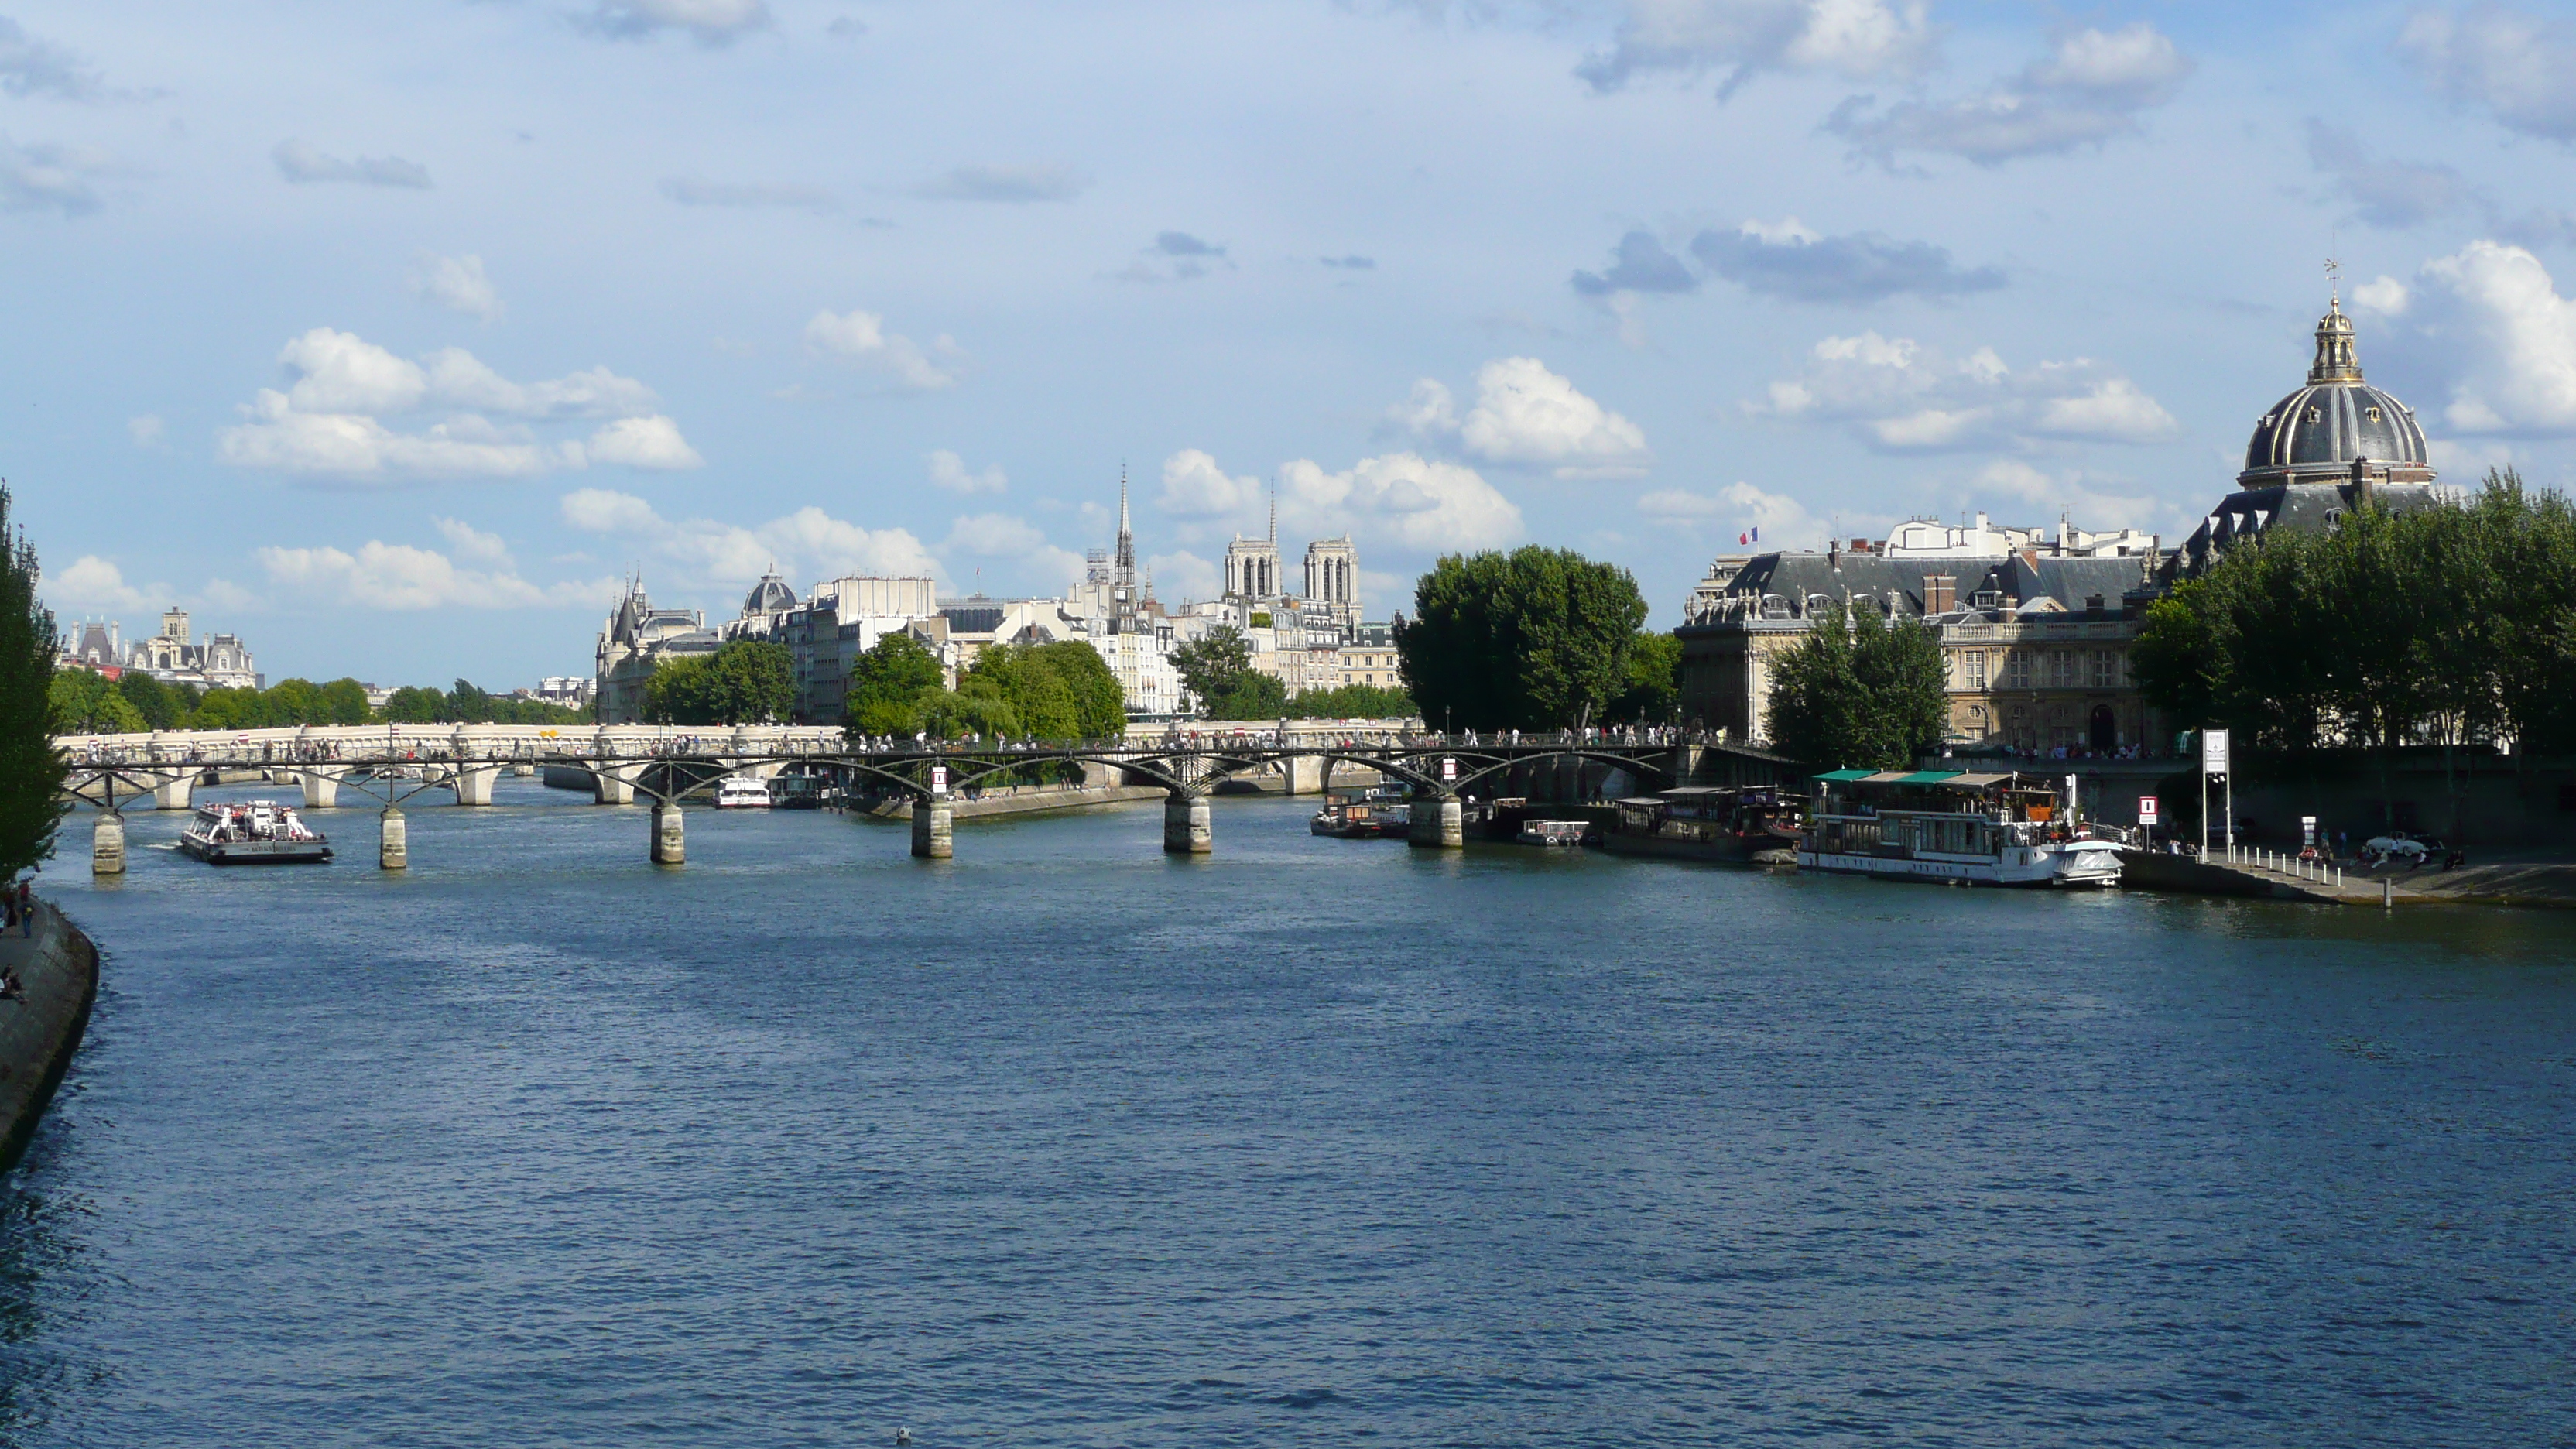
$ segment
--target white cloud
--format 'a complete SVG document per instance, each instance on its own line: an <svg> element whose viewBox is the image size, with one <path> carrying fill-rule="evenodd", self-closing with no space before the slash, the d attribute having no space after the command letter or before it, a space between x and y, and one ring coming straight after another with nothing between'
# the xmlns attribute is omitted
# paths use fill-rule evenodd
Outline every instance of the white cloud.
<svg viewBox="0 0 2576 1449"><path fill-rule="evenodd" d="M156 414L148 414L129 418L126 425L129 436L138 448L156 448L162 443L166 430L164 420Z"/></svg>
<svg viewBox="0 0 2576 1449"><path fill-rule="evenodd" d="M2482 104L2491 108L2500 123L2521 133L2563 141L2576 139L2576 92L2565 80L2576 67L2576 34L2564 21L2543 19L2490 2L2457 11L2426 10L2416 13L2402 33L2398 48L2413 57L2433 89L2459 105Z"/></svg>
<svg viewBox="0 0 2576 1449"><path fill-rule="evenodd" d="M1640 75L1667 72L1695 76L1714 70L1723 71L1721 98L1762 72L1823 72L1849 79L1912 75L1930 62L1936 33L1920 0L1627 0L1612 48L1587 57L1576 71L1598 91L1615 91Z"/></svg>
<svg viewBox="0 0 2576 1449"><path fill-rule="evenodd" d="M1739 480L1710 495L1679 489L1656 490L1638 498L1638 511L1668 526L1709 526L1733 546L1772 549L1806 547L1820 542L1830 533L1831 523L1788 495L1770 492ZM1759 539L1749 531L1759 528Z"/></svg>
<svg viewBox="0 0 2576 1449"><path fill-rule="evenodd" d="M704 460L685 440L674 421L665 415L624 418L605 424L592 435L585 450L590 461L660 471L691 469L703 466Z"/></svg>
<svg viewBox="0 0 2576 1449"><path fill-rule="evenodd" d="M0 16L0 90L15 98L40 97L81 102L101 100L109 94L103 77L80 56L26 32L16 21Z"/></svg>
<svg viewBox="0 0 2576 1449"><path fill-rule="evenodd" d="M107 154L88 148L48 144L19 147L4 133L0 133L0 212L57 211L68 218L97 211L101 202L92 182L114 168Z"/></svg>
<svg viewBox="0 0 2576 1449"><path fill-rule="evenodd" d="M2044 363L2025 373L2014 373L1990 347L1953 360L1906 338L1888 338L1872 330L1852 337L1827 337L1813 347L1811 368L1800 377L1772 382L1762 400L1743 404L1748 415L1824 421L1847 425L1878 449L1895 452L1940 451L2046 439L2130 443L2159 442L2179 430L2171 415L2127 378L2107 373L2088 359Z"/></svg>
<svg viewBox="0 0 2576 1449"><path fill-rule="evenodd" d="M475 563L496 567L505 571L514 571L514 565L505 541L497 535L478 531L465 521L437 516L431 521L458 556Z"/></svg>
<svg viewBox="0 0 2576 1449"><path fill-rule="evenodd" d="M1077 168L1061 164L1036 164L1028 165L964 165L915 186L911 194L926 199L971 201L1019 204L1072 201L1092 184L1092 177Z"/></svg>
<svg viewBox="0 0 2576 1449"><path fill-rule="evenodd" d="M1086 563L1080 554L1053 545L1042 530L1017 516L994 513L957 517L941 552L1016 564L1023 579L1037 581L1044 589L1068 588L1083 581Z"/></svg>
<svg viewBox="0 0 2576 1449"><path fill-rule="evenodd" d="M2402 316L2407 310L2410 302L2409 290L2404 283L2393 277L2383 275L2355 288L2352 294L2357 307L2388 317Z"/></svg>
<svg viewBox="0 0 2576 1449"><path fill-rule="evenodd" d="M718 47L755 32L770 28L775 21L764 0L598 0L595 9L578 20L582 28L610 38L643 38L664 30L686 33L703 46Z"/></svg>
<svg viewBox="0 0 2576 1449"><path fill-rule="evenodd" d="M1264 493L1258 480L1251 476L1228 476L1208 452L1187 448L1166 459L1162 467L1162 487L1157 502L1161 511L1176 518L1199 519L1243 518L1258 510Z"/></svg>
<svg viewBox="0 0 2576 1449"><path fill-rule="evenodd" d="M397 157L363 157L346 160L326 154L299 139L282 141L270 154L282 177L292 184L345 183L412 189L429 189L433 184L425 166Z"/></svg>
<svg viewBox="0 0 2576 1449"><path fill-rule="evenodd" d="M956 368L963 356L952 340L943 334L932 344L942 361L935 364L928 353L905 336L885 332L883 315L854 309L846 314L819 311L804 328L804 340L815 354L884 375L897 387L909 391L934 391L954 386L958 380Z"/></svg>
<svg viewBox="0 0 2576 1449"><path fill-rule="evenodd" d="M126 584L116 563L96 555L84 555L62 570L47 572L42 581L46 604L59 610L133 612L147 607L146 594Z"/></svg>
<svg viewBox="0 0 2576 1449"><path fill-rule="evenodd" d="M1521 511L1470 467L1426 459L1409 452L1362 459L1347 471L1329 472L1308 459L1288 463L1279 470L1283 510L1293 523L1315 532L1368 531L1424 553L1496 547L1523 536Z"/></svg>
<svg viewBox="0 0 2576 1449"><path fill-rule="evenodd" d="M417 298L443 309L489 321L498 320L506 310L488 276L481 258L472 254L450 257L422 254L406 278L408 288Z"/></svg>
<svg viewBox="0 0 2576 1449"><path fill-rule="evenodd" d="M1158 597L1168 601L1209 600L1219 596L1222 589L1221 571L1217 563L1182 549L1169 554L1153 555L1145 560L1145 572Z"/></svg>
<svg viewBox="0 0 2576 1449"><path fill-rule="evenodd" d="M659 189L669 199L684 206L745 209L772 208L827 212L838 209L838 199L827 189L788 183L731 183L692 178L666 178Z"/></svg>
<svg viewBox="0 0 2576 1449"><path fill-rule="evenodd" d="M400 478L475 477L518 478L605 463L660 469L694 467L702 464L647 386L600 367L529 385L509 381L463 349L441 349L414 363L349 333L319 327L289 341L278 360L294 377L285 390L261 389L243 410L245 422L218 431L218 457L232 466L369 482ZM525 424L497 425L487 414L495 413L533 422L610 418L586 440L546 440ZM436 409L451 415L418 431L397 431L382 420Z"/></svg>
<svg viewBox="0 0 2576 1449"><path fill-rule="evenodd" d="M1898 152L1916 151L1955 155L1989 168L2014 158L2064 152L2104 142L2140 129L2137 114L2171 100L2194 66L2167 37L2142 21L2112 32L2091 28L2061 34L2047 56L1978 95L1949 103L1906 99L1872 114L1872 97L1853 97L1835 110L1825 127L1850 142L1853 154L1892 166Z"/></svg>
<svg viewBox="0 0 2576 1449"><path fill-rule="evenodd" d="M601 605L614 597L618 587L613 579L536 585L516 575L503 550L495 561L490 551L499 541L443 519L442 531L460 531L488 568L468 567L437 551L371 540L353 554L334 547L293 548L263 547L255 555L273 584L329 604L374 610L405 612L454 607L485 609Z"/></svg>
<svg viewBox="0 0 2576 1449"><path fill-rule="evenodd" d="M1462 418L1448 389L1435 379L1420 379L1406 402L1389 411L1389 420L1418 438L1451 444L1470 457L1500 466L1550 469L1560 478L1637 476L1652 460L1641 431L1626 418L1601 406L1533 357L1510 357L1488 362L1478 371L1476 401Z"/></svg>
<svg viewBox="0 0 2576 1449"><path fill-rule="evenodd" d="M934 485L946 491L963 495L1005 492L1008 484L1007 476L998 465L989 465L979 473L970 471L959 454L942 448L928 455L929 478Z"/></svg>
<svg viewBox="0 0 2576 1449"><path fill-rule="evenodd" d="M2094 476L2077 469L2051 474L2020 460L2002 459L1991 463L1976 476L1975 485L1982 499L2000 494L2047 512L2059 514L2080 528L2095 529L2134 527L2153 530L2169 528L2181 520L2180 510L2145 494L2109 492L2097 485Z"/></svg>
<svg viewBox="0 0 2576 1449"><path fill-rule="evenodd" d="M2451 428L2468 433L2543 434L2576 432L2576 304L2558 294L2552 277L2536 256L2521 248L2483 240L2423 265L2410 314L2439 350L2450 352L2456 375L2444 419Z"/></svg>
<svg viewBox="0 0 2576 1449"><path fill-rule="evenodd" d="M903 529L870 530L835 518L812 506L750 528L704 519L675 522L664 519L644 499L610 490L582 489L566 494L559 503L563 520L581 531L624 537L647 544L657 556L676 562L696 582L748 583L774 565L791 576L822 578L856 575L943 578L939 565L915 536Z"/></svg>

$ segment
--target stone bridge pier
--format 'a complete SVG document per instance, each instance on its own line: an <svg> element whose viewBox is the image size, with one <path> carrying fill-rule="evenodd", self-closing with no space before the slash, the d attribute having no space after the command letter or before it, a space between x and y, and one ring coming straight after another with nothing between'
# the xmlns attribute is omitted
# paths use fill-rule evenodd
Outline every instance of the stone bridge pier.
<svg viewBox="0 0 2576 1449"><path fill-rule="evenodd" d="M448 782L456 792L456 804L462 806L487 806L491 804L494 784L501 772L501 766L496 765L460 765L451 770Z"/></svg>
<svg viewBox="0 0 2576 1449"><path fill-rule="evenodd" d="M1208 797L1176 794L1167 799L1164 815L1164 850L1169 853L1185 855L1211 854L1213 845L1212 810Z"/></svg>
<svg viewBox="0 0 2576 1449"><path fill-rule="evenodd" d="M121 814L112 809L101 809L94 824L92 866L94 876L121 876L127 869L124 823Z"/></svg>
<svg viewBox="0 0 2576 1449"><path fill-rule="evenodd" d="M916 858L942 860L953 858L953 807L945 797L915 798L912 808L911 854Z"/></svg>
<svg viewBox="0 0 2576 1449"><path fill-rule="evenodd" d="M380 868L387 871L407 871L407 823L401 809L389 806L380 814Z"/></svg>
<svg viewBox="0 0 2576 1449"><path fill-rule="evenodd" d="M656 800L652 809L651 859L654 864L675 866L685 863L684 832L681 807L676 801Z"/></svg>
<svg viewBox="0 0 2576 1449"><path fill-rule="evenodd" d="M1458 849L1464 846L1463 805L1456 797L1416 794L1409 808L1408 844L1414 847L1442 849Z"/></svg>
<svg viewBox="0 0 2576 1449"><path fill-rule="evenodd" d="M192 767L177 772L164 778L154 786L153 795L156 809L185 811L191 808L194 788L200 772Z"/></svg>
<svg viewBox="0 0 2576 1449"><path fill-rule="evenodd" d="M1320 756L1295 755L1281 760L1285 783L1285 791L1289 796L1318 794L1323 793L1332 767L1330 759Z"/></svg>
<svg viewBox="0 0 2576 1449"><path fill-rule="evenodd" d="M306 766L297 772L302 792L302 804L305 809L335 808L338 790L350 772L351 767L339 765Z"/></svg>
<svg viewBox="0 0 2576 1449"><path fill-rule="evenodd" d="M645 767L640 764L618 764L589 767L593 782L595 803L601 805L630 805L634 803L635 781Z"/></svg>

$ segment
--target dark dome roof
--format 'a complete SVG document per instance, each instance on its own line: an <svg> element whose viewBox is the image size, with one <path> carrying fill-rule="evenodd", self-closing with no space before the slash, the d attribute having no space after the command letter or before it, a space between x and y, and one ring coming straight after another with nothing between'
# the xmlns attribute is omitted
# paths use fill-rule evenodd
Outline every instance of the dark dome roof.
<svg viewBox="0 0 2576 1449"><path fill-rule="evenodd" d="M2260 419L2250 441L2242 480L2248 487L2308 474L2348 473L2355 460L2367 459L2376 464L2422 468L2429 464L2425 437L2412 409L2385 392L2364 382L2355 352L2352 323L2335 305L2317 326L2317 357L2310 370L2308 385L2286 396Z"/></svg>
<svg viewBox="0 0 2576 1449"><path fill-rule="evenodd" d="M2318 384L2304 387L2285 397L2260 420L2249 444L2245 465L2248 470L2315 465L2321 472L2363 457L2379 463L2427 463L2426 439L2411 409L2376 387L2357 382Z"/></svg>
<svg viewBox="0 0 2576 1449"><path fill-rule="evenodd" d="M776 574L765 574L749 592L744 603L742 613L745 618L796 608L798 603L795 593Z"/></svg>

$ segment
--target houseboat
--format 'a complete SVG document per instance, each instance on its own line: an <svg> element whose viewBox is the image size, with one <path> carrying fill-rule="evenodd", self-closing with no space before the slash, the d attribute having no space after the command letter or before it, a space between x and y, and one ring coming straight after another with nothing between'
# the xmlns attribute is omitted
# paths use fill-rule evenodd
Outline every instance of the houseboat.
<svg viewBox="0 0 2576 1449"><path fill-rule="evenodd" d="M1616 801L1617 820L1599 836L1600 847L1612 854L1730 863L1794 865L1802 814L1802 799L1773 787L1688 786Z"/></svg>
<svg viewBox="0 0 2576 1449"><path fill-rule="evenodd" d="M294 809L275 801L203 804L179 838L181 852L211 864L327 863L334 857L326 837L304 825Z"/></svg>
<svg viewBox="0 0 2576 1449"><path fill-rule="evenodd" d="M1800 869L1963 884L2045 887L2114 886L2121 877L2117 842L2092 838L2079 823L2066 818L2057 789L2043 780L2011 772L1841 770L1815 777L1823 793L1801 836L1796 858Z"/></svg>
<svg viewBox="0 0 2576 1449"><path fill-rule="evenodd" d="M1372 792L1334 798L1311 819L1310 830L1315 835L1346 839L1405 838L1409 832L1410 812L1406 802Z"/></svg>
<svg viewBox="0 0 2576 1449"><path fill-rule="evenodd" d="M720 779L713 804L716 809L766 809L772 805L770 783L762 778L736 774Z"/></svg>
<svg viewBox="0 0 2576 1449"><path fill-rule="evenodd" d="M1588 820L1541 819L1531 818L1521 822L1517 838L1519 843L1547 848L1572 848L1584 844L1592 827Z"/></svg>

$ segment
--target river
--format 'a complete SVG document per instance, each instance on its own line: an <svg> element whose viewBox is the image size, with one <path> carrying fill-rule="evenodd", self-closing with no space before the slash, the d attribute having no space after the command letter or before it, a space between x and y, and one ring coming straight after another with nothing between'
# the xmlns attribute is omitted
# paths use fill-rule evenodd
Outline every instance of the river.
<svg viewBox="0 0 2576 1449"><path fill-rule="evenodd" d="M647 814L505 779L492 810L412 809L408 875L375 870L373 811L316 812L343 852L331 867L214 870L174 854L178 812L131 816L131 875L94 887L80 815L47 882L105 952L101 1003L75 1071L0 1207L0 1442L15 1445L862 1445L1161 1446L1355 1444L2521 1445L2575 1441L2576 915L2435 908L2395 913L2126 894L2006 894L1483 847L1447 854L1309 836L1305 801L1220 800L1212 859L1166 858L1158 806L959 826L953 862L912 861L907 827L822 813L690 813L685 867L647 864Z"/></svg>

